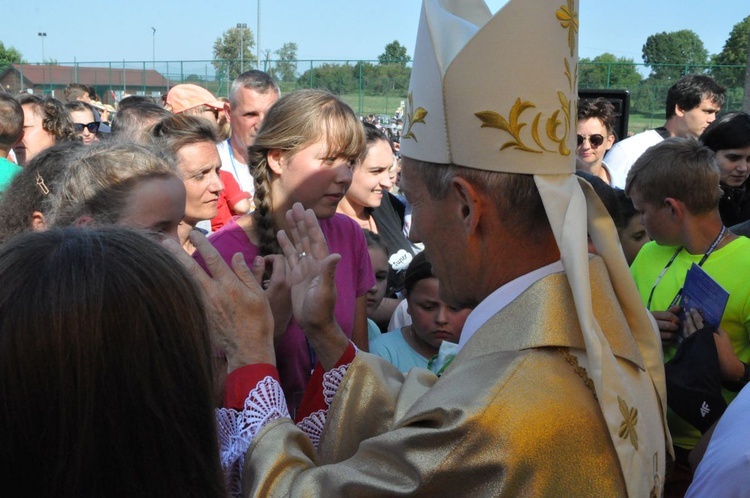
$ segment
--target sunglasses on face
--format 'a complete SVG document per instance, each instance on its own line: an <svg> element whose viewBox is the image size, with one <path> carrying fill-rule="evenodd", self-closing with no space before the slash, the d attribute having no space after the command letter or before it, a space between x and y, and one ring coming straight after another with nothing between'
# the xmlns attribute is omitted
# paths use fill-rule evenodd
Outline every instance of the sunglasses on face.
<svg viewBox="0 0 750 498"><path fill-rule="evenodd" d="M586 136L578 134L577 137L577 145L580 146L583 144L586 139L588 139L590 144L592 148L596 148L602 145L604 141L604 137L600 134L595 134Z"/></svg>
<svg viewBox="0 0 750 498"><path fill-rule="evenodd" d="M99 122L91 122L86 124L78 123L74 123L75 131L77 134L83 133L84 128L88 129L89 133L97 133L99 128Z"/></svg>

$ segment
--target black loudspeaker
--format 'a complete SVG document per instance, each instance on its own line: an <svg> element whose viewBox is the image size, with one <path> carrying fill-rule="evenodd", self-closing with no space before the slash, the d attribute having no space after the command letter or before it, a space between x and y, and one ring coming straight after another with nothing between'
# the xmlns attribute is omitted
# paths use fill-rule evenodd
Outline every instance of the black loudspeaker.
<svg viewBox="0 0 750 498"><path fill-rule="evenodd" d="M627 138L629 110L630 102L630 95L628 90L610 89L579 89L579 100L594 100L600 97L608 100L615 107L616 117L614 128L616 136L616 142Z"/></svg>

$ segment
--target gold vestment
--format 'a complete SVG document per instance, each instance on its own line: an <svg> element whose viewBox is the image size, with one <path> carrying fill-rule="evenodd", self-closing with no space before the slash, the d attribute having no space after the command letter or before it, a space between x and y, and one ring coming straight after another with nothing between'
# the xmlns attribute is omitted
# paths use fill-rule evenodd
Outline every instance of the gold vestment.
<svg viewBox="0 0 750 498"><path fill-rule="evenodd" d="M615 298L602 261L595 257L590 266L595 315L638 398L636 407L621 406L623 421L619 435L637 450L653 456L654 468L645 468L637 475L624 476L588 375L584 344L566 275L553 274L538 281L478 329L440 379L428 371L416 369L404 376L388 363L369 354L359 353L348 371L329 410L326 425L317 453L306 436L288 419L275 420L261 430L247 454L243 479L244 496L471 496L583 496L610 497L626 495L625 478L643 480L649 489L661 490L660 476L655 463L665 455L663 416L652 381L644 369L641 355Z"/></svg>

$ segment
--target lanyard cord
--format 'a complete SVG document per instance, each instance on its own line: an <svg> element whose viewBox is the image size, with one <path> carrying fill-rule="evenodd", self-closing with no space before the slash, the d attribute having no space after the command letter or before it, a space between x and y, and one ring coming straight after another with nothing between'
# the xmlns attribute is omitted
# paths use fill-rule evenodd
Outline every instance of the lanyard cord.
<svg viewBox="0 0 750 498"><path fill-rule="evenodd" d="M681 251L683 250L684 246L680 246L675 252L656 279L652 287L647 304L647 309L651 311L651 305L654 293L656 288L665 274ZM726 226L723 225L719 234L708 249L699 262L697 266L701 267L712 253L718 246L723 239L726 233ZM680 298L682 293L682 287L680 289L669 307L676 305Z"/></svg>

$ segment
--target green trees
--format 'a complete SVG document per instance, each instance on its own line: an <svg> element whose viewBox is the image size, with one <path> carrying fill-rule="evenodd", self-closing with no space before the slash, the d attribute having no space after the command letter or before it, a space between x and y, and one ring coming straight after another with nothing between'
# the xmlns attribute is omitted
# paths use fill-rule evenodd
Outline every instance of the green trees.
<svg viewBox="0 0 750 498"><path fill-rule="evenodd" d="M274 78L283 82L290 82L295 80L297 68L297 55L298 45L294 42L287 42L278 50L274 52L278 57L278 59L272 72Z"/></svg>
<svg viewBox="0 0 750 498"><path fill-rule="evenodd" d="M349 64L334 64L328 63L306 70L297 80L299 86L306 87L322 88L337 94L357 93L361 89L366 95L394 95L406 97L411 71L407 64L411 59L406 50L397 40L386 45L384 53L378 57L379 64L360 61L353 65Z"/></svg>
<svg viewBox="0 0 750 498"><path fill-rule="evenodd" d="M633 89L640 84L642 77L638 72L632 58L618 57L610 53L604 53L591 59L582 57L579 61L579 84L580 88L600 88Z"/></svg>
<svg viewBox="0 0 750 498"><path fill-rule="evenodd" d="M685 74L686 68L693 66L703 66L707 64L708 58L708 53L704 46L702 41L696 33L690 30L682 30L668 33L664 32L655 34L648 37L642 49L644 62L652 69L651 77L655 80L664 83L675 81Z"/></svg>
<svg viewBox="0 0 750 498"><path fill-rule="evenodd" d="M8 46L7 49L1 40L0 42L0 70L4 69L7 65L15 63L20 63L24 62L22 55L14 46Z"/></svg>
<svg viewBox="0 0 750 498"><path fill-rule="evenodd" d="M405 67L407 63L411 61L411 57L407 53L407 49L396 40L386 45L384 52L377 57L380 64L396 64Z"/></svg>
<svg viewBox="0 0 750 498"><path fill-rule="evenodd" d="M212 64L216 70L217 74L221 75L230 80L236 78L242 71L247 70L255 65L256 58L252 52L252 50L255 46L254 36L251 30L246 27L229 28L214 42L213 51L213 60Z"/></svg>
<svg viewBox="0 0 750 498"><path fill-rule="evenodd" d="M747 63L748 57L748 41L750 37L750 15L734 26L720 53L712 56L712 64L719 65L736 65L743 66ZM745 72L743 67L727 68L729 67L719 67L711 69L713 76L722 84L728 87L744 87Z"/></svg>

